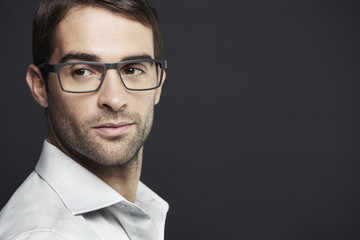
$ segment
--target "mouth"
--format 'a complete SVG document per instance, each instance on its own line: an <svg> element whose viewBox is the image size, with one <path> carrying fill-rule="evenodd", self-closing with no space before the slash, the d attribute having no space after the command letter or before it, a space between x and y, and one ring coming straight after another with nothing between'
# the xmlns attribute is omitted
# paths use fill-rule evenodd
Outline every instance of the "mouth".
<svg viewBox="0 0 360 240"><path fill-rule="evenodd" d="M118 123L104 123L93 127L94 131L99 135L105 137L115 137L127 134L131 129L134 125L134 123L130 122L122 122Z"/></svg>

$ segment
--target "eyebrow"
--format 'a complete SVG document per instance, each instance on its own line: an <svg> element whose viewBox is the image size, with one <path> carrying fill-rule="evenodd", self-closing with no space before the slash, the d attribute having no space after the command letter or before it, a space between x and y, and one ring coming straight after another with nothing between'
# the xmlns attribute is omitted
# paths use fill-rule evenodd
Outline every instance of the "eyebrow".
<svg viewBox="0 0 360 240"><path fill-rule="evenodd" d="M140 55L136 55L124 57L121 61L135 60L140 59L152 59L152 57L150 55L146 54L142 54Z"/></svg>
<svg viewBox="0 0 360 240"><path fill-rule="evenodd" d="M60 63L63 63L76 60L79 61L91 61L98 62L100 59L100 57L94 54L91 54L79 52L70 52L61 58Z"/></svg>
<svg viewBox="0 0 360 240"><path fill-rule="evenodd" d="M80 52L70 52L61 58L60 63L70 62L71 61L85 61L100 62L100 58L98 55ZM121 59L121 61L135 60L140 59L152 59L152 57L148 54L142 54L138 55L135 55L127 56Z"/></svg>

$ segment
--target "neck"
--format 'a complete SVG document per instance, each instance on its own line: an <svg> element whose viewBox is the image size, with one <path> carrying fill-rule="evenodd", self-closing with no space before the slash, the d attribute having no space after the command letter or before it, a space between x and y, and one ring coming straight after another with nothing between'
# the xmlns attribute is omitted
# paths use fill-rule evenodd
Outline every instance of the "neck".
<svg viewBox="0 0 360 240"><path fill-rule="evenodd" d="M106 183L121 195L127 200L133 203L135 202L136 193L138 185L140 178L142 164L143 146L139 151L134 157L134 158L124 165L113 165L109 166L101 164L77 155L73 153L63 146L62 141L55 141L58 139L49 136L48 141L52 144L56 146L72 159L81 165L94 174Z"/></svg>
<svg viewBox="0 0 360 240"><path fill-rule="evenodd" d="M100 164L88 159L84 160L85 159L72 158L106 183L121 195L127 200L133 203L135 202L136 192L140 178L142 164L142 160L143 146L138 153L131 161L124 165L116 165L108 166Z"/></svg>
<svg viewBox="0 0 360 240"><path fill-rule="evenodd" d="M91 164L82 165L96 175L126 199L131 202L135 203L136 192L140 177L142 165L142 158L143 148L141 148L137 155L133 158L130 162L123 166L105 166L91 161Z"/></svg>

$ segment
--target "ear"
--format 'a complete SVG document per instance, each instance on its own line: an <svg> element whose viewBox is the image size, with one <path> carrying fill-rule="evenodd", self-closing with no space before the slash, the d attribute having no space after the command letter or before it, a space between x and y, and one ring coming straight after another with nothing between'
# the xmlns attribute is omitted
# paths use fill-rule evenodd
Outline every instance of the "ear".
<svg viewBox="0 0 360 240"><path fill-rule="evenodd" d="M166 71L164 71L162 78L162 82L160 87L156 89L155 101L155 105L159 103L162 89L164 83L166 78Z"/></svg>
<svg viewBox="0 0 360 240"><path fill-rule="evenodd" d="M33 96L37 103L41 105L43 108L47 108L48 106L47 94L46 85L39 68L33 64L28 67L26 78L28 85Z"/></svg>

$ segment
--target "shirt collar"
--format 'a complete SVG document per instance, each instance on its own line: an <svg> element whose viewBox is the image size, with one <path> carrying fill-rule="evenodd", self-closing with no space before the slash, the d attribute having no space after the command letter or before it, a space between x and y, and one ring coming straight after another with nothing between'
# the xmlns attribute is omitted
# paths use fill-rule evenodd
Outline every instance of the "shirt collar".
<svg viewBox="0 0 360 240"><path fill-rule="evenodd" d="M122 202L129 202L95 175L70 158L60 150L45 140L40 158L35 170L54 190L59 196L67 208L74 214L81 214L103 208ZM136 202L145 203L147 206L152 205L162 211L167 211L168 207L167 203L140 182L137 191Z"/></svg>

